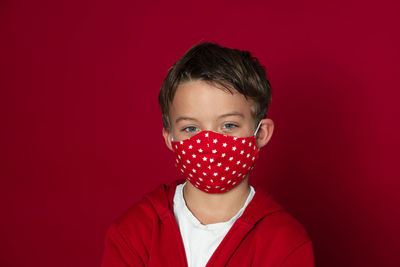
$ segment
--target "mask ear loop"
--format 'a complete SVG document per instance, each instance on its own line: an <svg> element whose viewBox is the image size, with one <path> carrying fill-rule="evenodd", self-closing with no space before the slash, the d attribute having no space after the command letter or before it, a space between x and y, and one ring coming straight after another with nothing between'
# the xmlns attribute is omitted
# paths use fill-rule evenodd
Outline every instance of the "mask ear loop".
<svg viewBox="0 0 400 267"><path fill-rule="evenodd" d="M262 119L261 121L260 119L260 122L259 122L257 127L253 135L255 136L257 133L261 124Z"/></svg>

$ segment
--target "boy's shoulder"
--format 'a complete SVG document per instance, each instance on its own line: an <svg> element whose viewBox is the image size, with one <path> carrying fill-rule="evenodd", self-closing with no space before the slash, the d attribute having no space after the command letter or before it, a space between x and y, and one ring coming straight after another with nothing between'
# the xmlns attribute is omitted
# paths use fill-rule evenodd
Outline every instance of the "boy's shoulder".
<svg viewBox="0 0 400 267"><path fill-rule="evenodd" d="M254 229L254 236L257 241L261 246L265 246L274 243L274 246L278 245L282 247L282 252L285 248L290 251L291 251L304 244L311 241L310 237L304 226L294 217L290 213L285 210L281 210L262 218L264 219L260 220Z"/></svg>
<svg viewBox="0 0 400 267"><path fill-rule="evenodd" d="M253 199L254 201L251 206L249 205L250 208L245 210L245 213L237 220L243 220L254 225L253 229L249 233L252 237L250 239L254 246L262 248L269 247L273 247L281 253L288 253L308 243L312 243L308 233L302 224L274 199L274 197L258 186Z"/></svg>
<svg viewBox="0 0 400 267"><path fill-rule="evenodd" d="M255 266L268 266L272 265L277 266L313 266L313 249L312 242L307 231L302 224L270 196L263 199L259 204L269 208L260 208L266 212L255 221L253 227L247 232L246 237L243 239L241 247L245 249L238 248L238 252L235 256L235 260L239 260L247 254L250 247L253 254L253 262ZM264 192L258 190L259 195L269 196Z"/></svg>
<svg viewBox="0 0 400 267"><path fill-rule="evenodd" d="M185 179L178 179L168 184L161 184L149 192L145 193L142 198L138 201L134 203L129 207L118 217L113 221L113 227L124 232L128 231L132 231L132 228L136 228L139 226L146 227L150 230L152 226L152 222L157 222L161 218L168 216L168 212L173 208L171 205L176 186L181 183L184 183Z"/></svg>

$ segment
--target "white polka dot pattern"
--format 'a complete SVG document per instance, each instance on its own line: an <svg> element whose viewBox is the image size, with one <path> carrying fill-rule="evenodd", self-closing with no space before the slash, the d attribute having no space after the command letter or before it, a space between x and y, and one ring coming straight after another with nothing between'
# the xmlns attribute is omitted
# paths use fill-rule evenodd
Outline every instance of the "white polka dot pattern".
<svg viewBox="0 0 400 267"><path fill-rule="evenodd" d="M171 142L175 157L175 165L180 173L197 188L208 193L223 193L228 191L241 182L246 176L250 170L254 168L255 161L258 159L259 149L256 147L255 136L245 137L234 137L211 131L203 131L189 138L182 141Z"/></svg>

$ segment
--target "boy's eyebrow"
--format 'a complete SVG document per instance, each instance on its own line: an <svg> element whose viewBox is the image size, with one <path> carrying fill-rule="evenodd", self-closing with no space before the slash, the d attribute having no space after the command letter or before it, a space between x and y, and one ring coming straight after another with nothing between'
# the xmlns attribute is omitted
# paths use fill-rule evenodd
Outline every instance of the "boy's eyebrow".
<svg viewBox="0 0 400 267"><path fill-rule="evenodd" d="M243 118L244 118L244 115L242 113L238 112L232 112L230 113L229 113L221 115L217 118L220 118L218 119L230 116L239 116Z"/></svg>
<svg viewBox="0 0 400 267"><path fill-rule="evenodd" d="M238 112L232 112L230 113L224 114L219 116L218 119L225 118L223 117L235 116L239 116L243 118L244 118L244 115L242 113ZM197 119L188 117L180 117L176 119L175 123L177 123L182 120L187 120L198 121Z"/></svg>
<svg viewBox="0 0 400 267"><path fill-rule="evenodd" d="M178 117L180 118L176 119L175 123L177 123L182 120L188 120L199 121L197 119L188 117Z"/></svg>

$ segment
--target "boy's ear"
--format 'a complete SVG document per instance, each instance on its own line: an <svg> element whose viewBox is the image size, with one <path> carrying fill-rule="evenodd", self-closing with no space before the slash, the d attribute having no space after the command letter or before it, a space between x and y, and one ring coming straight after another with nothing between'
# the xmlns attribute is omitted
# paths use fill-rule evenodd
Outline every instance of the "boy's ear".
<svg viewBox="0 0 400 267"><path fill-rule="evenodd" d="M266 118L261 121L261 124L259 129L256 135L256 138L257 146L259 149L267 144L272 136L272 135L274 128L274 122L270 119Z"/></svg>
<svg viewBox="0 0 400 267"><path fill-rule="evenodd" d="M162 134L164 138L166 144L168 148L172 151L173 151L171 143L171 138L170 129L168 128L164 128L163 126Z"/></svg>

